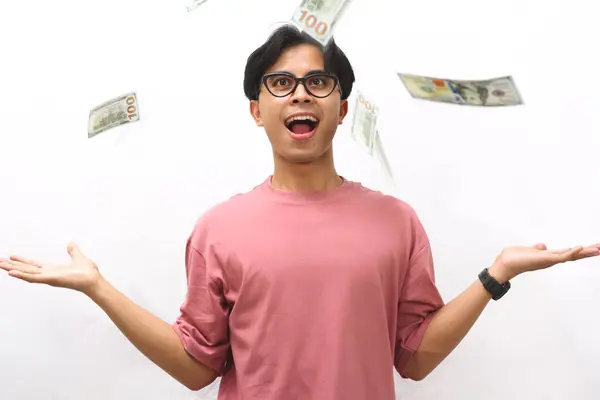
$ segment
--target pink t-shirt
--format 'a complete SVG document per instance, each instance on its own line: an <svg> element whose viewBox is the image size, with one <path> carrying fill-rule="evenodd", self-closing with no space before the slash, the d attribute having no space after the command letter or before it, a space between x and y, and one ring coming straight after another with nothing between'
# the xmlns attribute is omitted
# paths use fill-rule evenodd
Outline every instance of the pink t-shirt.
<svg viewBox="0 0 600 400"><path fill-rule="evenodd" d="M428 238L414 210L401 200L369 189L356 182L345 180L343 186L311 194L274 189L269 178L247 193L239 194L207 211L198 221L187 243L186 256L188 292L180 314L173 326L189 354L222 375L218 399L227 400L391 400L395 398L393 367L401 374L411 355L416 350L435 311L444 303L435 285L432 256Z"/></svg>

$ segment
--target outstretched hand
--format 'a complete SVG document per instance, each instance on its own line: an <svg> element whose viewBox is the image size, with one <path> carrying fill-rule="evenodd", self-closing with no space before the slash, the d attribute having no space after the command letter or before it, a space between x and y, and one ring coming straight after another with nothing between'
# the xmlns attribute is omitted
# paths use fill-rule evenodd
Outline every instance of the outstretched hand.
<svg viewBox="0 0 600 400"><path fill-rule="evenodd" d="M600 256L600 243L585 247L581 246L557 250L548 250L545 244L540 243L530 247L522 246L514 246L505 248L496 259L495 263L490 270L494 269L501 280L509 280L522 273L532 271L544 269L548 268L557 264L598 256Z"/></svg>
<svg viewBox="0 0 600 400"><path fill-rule="evenodd" d="M98 268L94 262L82 254L77 245L70 243L66 249L72 258L69 264L54 266L49 265L20 256L12 256L8 259L0 259L0 269L8 271L9 275L27 282L34 283L39 283L57 287L62 287L84 292L93 286L98 280L100 276Z"/></svg>

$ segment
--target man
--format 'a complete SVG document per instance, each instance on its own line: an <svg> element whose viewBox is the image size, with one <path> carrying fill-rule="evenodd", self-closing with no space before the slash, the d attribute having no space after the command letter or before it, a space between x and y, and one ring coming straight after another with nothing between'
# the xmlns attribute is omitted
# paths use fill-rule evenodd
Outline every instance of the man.
<svg viewBox="0 0 600 400"><path fill-rule="evenodd" d="M222 375L219 399L274 400L314 399L333 400L369 399L390 400L394 398L393 366L403 377L421 381L462 341L492 296L496 299L506 292L508 281L521 273L600 254L600 245L549 252L543 245L506 248L467 290L445 306L435 285L431 249L425 232L414 210L402 201L367 188L338 175L333 164L332 138L346 115L354 77L350 63L333 41L324 49L310 38L291 27L282 27L248 58L243 89L250 100L250 111L257 125L263 127L273 148L274 173L248 193L236 195L207 211L198 221L186 246L188 292L179 317L172 326L133 303L104 279L93 261L85 257L73 243L67 247L73 261L68 265L53 267L16 256L0 263L0 267L17 279L78 290L94 300L142 353L177 380L192 390L201 389Z"/></svg>

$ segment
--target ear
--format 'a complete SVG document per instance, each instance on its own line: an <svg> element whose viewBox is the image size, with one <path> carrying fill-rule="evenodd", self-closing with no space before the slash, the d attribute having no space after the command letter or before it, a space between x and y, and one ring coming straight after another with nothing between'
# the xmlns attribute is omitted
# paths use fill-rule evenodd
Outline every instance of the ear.
<svg viewBox="0 0 600 400"><path fill-rule="evenodd" d="M259 126L263 126L263 124L259 107L259 102L256 100L251 100L250 103L250 112L255 121L256 125Z"/></svg>
<svg viewBox="0 0 600 400"><path fill-rule="evenodd" d="M339 122L338 124L341 125L343 121L348 112L348 100L346 99L347 100L342 100L340 105Z"/></svg>

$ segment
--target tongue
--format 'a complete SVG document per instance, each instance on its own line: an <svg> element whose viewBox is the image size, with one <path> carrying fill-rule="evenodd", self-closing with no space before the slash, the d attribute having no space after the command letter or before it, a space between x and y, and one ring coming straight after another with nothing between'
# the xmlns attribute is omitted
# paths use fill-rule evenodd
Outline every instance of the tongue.
<svg viewBox="0 0 600 400"><path fill-rule="evenodd" d="M305 134L311 131L312 130L310 125L306 123L296 123L292 126L291 131L296 134Z"/></svg>

